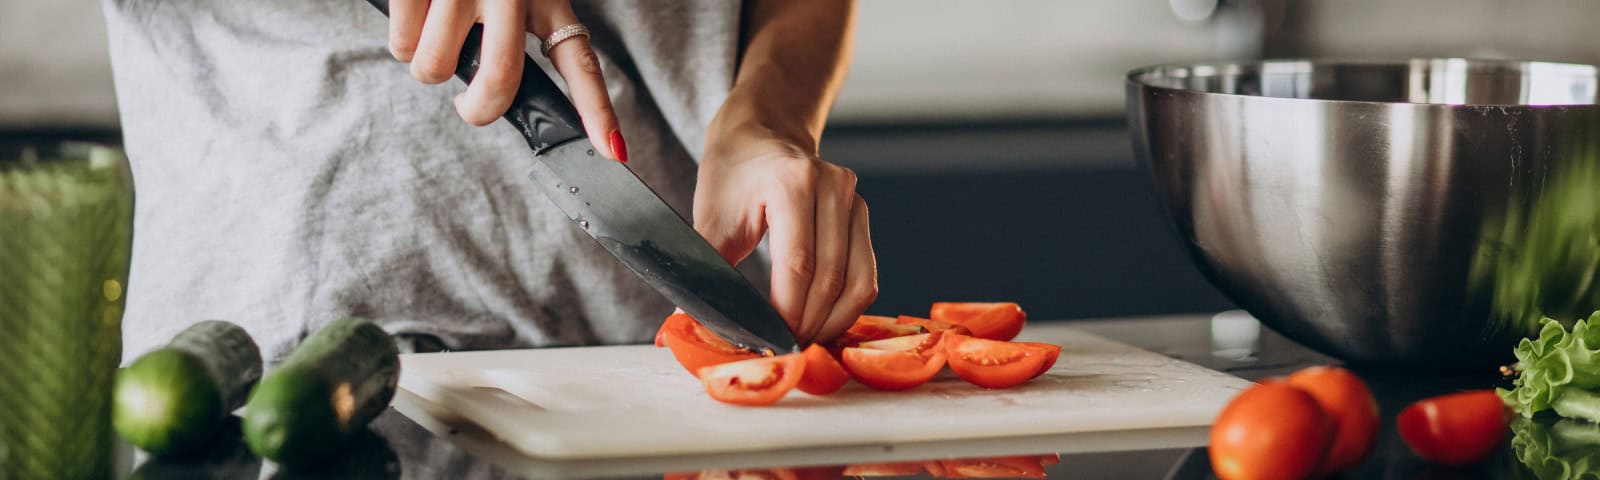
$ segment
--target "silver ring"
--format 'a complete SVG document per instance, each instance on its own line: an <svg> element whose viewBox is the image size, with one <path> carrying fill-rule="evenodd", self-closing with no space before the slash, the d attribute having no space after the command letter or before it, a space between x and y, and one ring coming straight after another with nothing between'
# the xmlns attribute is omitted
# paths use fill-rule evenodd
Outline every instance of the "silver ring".
<svg viewBox="0 0 1600 480"><path fill-rule="evenodd" d="M548 58L551 49L558 44L566 40L576 37L590 37L590 32L583 24L575 23L557 29L542 41L540 48L541 54Z"/></svg>

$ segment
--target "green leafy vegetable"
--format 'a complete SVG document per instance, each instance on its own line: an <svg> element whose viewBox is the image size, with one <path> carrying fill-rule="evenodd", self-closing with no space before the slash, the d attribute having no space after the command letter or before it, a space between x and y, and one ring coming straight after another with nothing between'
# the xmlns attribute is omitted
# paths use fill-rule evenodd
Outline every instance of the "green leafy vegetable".
<svg viewBox="0 0 1600 480"><path fill-rule="evenodd" d="M1519 419L1512 422L1511 427L1513 434L1511 445L1517 459L1533 479L1545 480L1593 479L1600 478L1600 426L1591 423L1566 420L1538 419ZM1529 475L1508 475L1507 478L1529 478Z"/></svg>
<svg viewBox="0 0 1600 480"><path fill-rule="evenodd" d="M1591 322L1600 321L1600 311L1588 319L1576 322L1569 333L1559 322L1546 318L1536 339L1523 339L1515 349L1519 374L1512 390L1499 389L1499 394L1517 413L1529 418L1542 411L1551 410L1564 417L1600 422L1600 395L1593 391L1600 388L1600 323L1591 328Z"/></svg>

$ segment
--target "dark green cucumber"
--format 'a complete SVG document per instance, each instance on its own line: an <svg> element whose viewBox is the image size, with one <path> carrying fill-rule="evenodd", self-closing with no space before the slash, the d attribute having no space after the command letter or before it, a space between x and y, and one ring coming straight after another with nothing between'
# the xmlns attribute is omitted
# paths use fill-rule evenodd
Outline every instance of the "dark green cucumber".
<svg viewBox="0 0 1600 480"><path fill-rule="evenodd" d="M117 374L114 390L113 423L117 432L131 444L158 457L175 457L202 450L227 416L245 402L250 389L262 375L262 359L257 346L245 330L229 322L208 319L179 332L168 345L143 355Z"/></svg>
<svg viewBox="0 0 1600 480"><path fill-rule="evenodd" d="M303 467L317 464L340 449L348 440L388 406L394 395L399 376L398 348L393 339L378 326L361 318L344 318L330 323L306 338L275 370L265 377L251 395L244 412L244 432L247 444L256 454L288 467Z"/></svg>

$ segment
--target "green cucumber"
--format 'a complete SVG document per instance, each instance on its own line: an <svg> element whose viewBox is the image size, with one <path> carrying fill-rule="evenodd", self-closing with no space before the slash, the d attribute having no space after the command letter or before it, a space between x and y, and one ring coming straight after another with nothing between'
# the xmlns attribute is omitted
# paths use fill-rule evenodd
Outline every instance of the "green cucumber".
<svg viewBox="0 0 1600 480"><path fill-rule="evenodd" d="M117 432L131 444L158 457L175 457L203 450L228 415L244 403L251 387L262 375L262 360L258 347L245 330L229 322L210 319L193 325L176 335L168 345L145 354L118 373L114 388L113 425Z"/></svg>
<svg viewBox="0 0 1600 480"><path fill-rule="evenodd" d="M344 318L330 323L309 336L272 372L255 389L245 407L243 428L247 444L256 454L288 467L303 467L317 464L342 447L388 406L394 395L399 376L398 348L393 339L375 324L359 318Z"/></svg>

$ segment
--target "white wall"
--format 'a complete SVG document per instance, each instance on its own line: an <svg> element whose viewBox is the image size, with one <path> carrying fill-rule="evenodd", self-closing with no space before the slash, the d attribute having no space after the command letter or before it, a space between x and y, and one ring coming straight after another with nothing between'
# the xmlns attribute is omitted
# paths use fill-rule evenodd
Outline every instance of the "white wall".
<svg viewBox="0 0 1600 480"><path fill-rule="evenodd" d="M1015 0L999 2L950 0L862 0L856 54L848 85L837 107L838 120L944 119L979 116L1064 115L1121 111L1121 74L1135 65L1219 56L1213 27L1184 24L1171 13L1165 0L1099 0L1091 1ZM116 118L99 1L91 0L0 0L0 129L59 126L114 127Z"/></svg>
<svg viewBox="0 0 1600 480"><path fill-rule="evenodd" d="M834 117L839 122L941 121L983 118L1114 116L1122 110L1122 75L1129 69L1149 64L1250 57L1254 53L1256 33L1247 18L1227 15L1207 19L1181 20L1179 11L1208 11L1216 0L861 0L855 61ZM1591 26L1600 15L1600 0L1235 0L1234 4L1285 2L1295 13L1287 26L1311 54L1336 56L1467 55L1600 62L1600 30ZM0 0L0 129L52 127L115 127L116 115L98 0Z"/></svg>
<svg viewBox="0 0 1600 480"><path fill-rule="evenodd" d="M98 0L0 0L0 129L30 128L113 128L117 123L111 74L109 70L104 22Z"/></svg>

